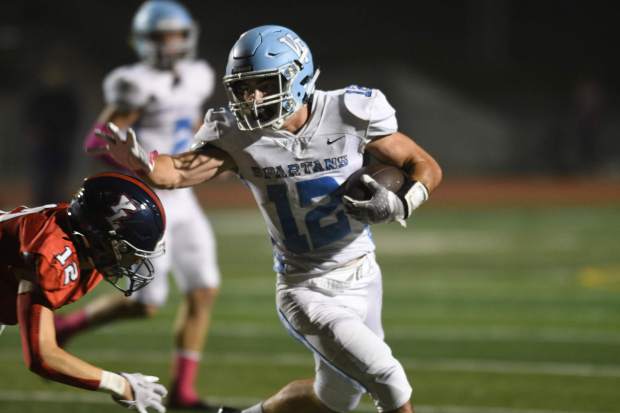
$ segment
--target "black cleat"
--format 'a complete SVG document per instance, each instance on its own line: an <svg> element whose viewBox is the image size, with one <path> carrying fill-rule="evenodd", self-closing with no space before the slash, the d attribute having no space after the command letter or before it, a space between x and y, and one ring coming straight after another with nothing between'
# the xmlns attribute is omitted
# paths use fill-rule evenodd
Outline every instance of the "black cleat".
<svg viewBox="0 0 620 413"><path fill-rule="evenodd" d="M241 410L234 408L225 406L221 406L217 412L218 413L241 413Z"/></svg>

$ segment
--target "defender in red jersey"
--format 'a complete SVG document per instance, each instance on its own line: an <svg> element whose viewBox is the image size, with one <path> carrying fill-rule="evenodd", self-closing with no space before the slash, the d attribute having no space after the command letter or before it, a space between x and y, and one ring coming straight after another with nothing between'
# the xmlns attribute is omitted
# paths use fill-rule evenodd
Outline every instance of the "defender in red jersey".
<svg viewBox="0 0 620 413"><path fill-rule="evenodd" d="M146 285L154 277L149 259L161 255L165 249L162 241L165 228L165 215L159 199L149 187L136 178L117 173L103 173L86 179L70 203L51 204L33 208L20 207L8 212L0 212L0 325L19 325L24 359L30 370L46 378L81 388L108 392L122 405L146 413L149 406L160 412L166 411L161 402L167 390L157 382L158 378L137 373L112 373L96 367L66 352L57 345L53 312L64 305L77 301L104 279L128 295Z"/></svg>

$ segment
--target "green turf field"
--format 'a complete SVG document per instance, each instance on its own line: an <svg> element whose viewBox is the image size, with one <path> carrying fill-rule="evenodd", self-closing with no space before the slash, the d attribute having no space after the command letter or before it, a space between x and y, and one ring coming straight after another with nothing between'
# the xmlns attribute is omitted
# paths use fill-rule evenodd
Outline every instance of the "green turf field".
<svg viewBox="0 0 620 413"><path fill-rule="evenodd" d="M503 413L620 412L620 207L585 208L441 209L423 206L406 231L394 224L374 228L374 235L378 245L378 258L384 273L384 321L388 341L412 380L417 413ZM201 373L201 386L212 400L245 406L267 396L292 379L312 376L312 359L307 350L286 335L277 318L274 307L274 277L272 273L270 247L261 219L256 211L210 212L218 236L223 284ZM167 384L171 344L171 327L179 294L174 294L157 319L118 324L75 339L68 349L109 370L139 371L159 375ZM117 412L122 410L108 401L108 396L48 383L24 369L17 330L12 326L0 338L0 412ZM372 412L369 399L365 399L357 412ZM97 293L112 291L107 285L99 288Z"/></svg>

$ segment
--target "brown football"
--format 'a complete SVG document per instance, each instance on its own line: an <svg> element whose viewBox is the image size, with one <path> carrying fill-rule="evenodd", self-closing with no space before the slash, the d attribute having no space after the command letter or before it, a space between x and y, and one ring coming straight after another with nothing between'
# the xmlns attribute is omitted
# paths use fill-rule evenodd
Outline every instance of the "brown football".
<svg viewBox="0 0 620 413"><path fill-rule="evenodd" d="M376 181L392 192L396 192L401 188L408 178L403 170L394 166L380 163L373 163L361 168L353 173L342 185L343 195L346 195L355 200L368 200L371 196L370 190L362 183L361 178L362 174L368 174Z"/></svg>

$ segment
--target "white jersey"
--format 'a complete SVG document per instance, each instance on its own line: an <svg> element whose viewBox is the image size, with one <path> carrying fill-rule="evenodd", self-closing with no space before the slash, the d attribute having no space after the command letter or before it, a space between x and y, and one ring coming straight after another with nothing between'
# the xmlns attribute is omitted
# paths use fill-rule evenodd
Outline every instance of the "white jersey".
<svg viewBox="0 0 620 413"><path fill-rule="evenodd" d="M213 70L205 61L181 61L176 64L174 71L162 71L142 62L117 68L106 77L103 84L106 103L127 111L140 110L140 118L134 126L141 145L148 151L156 150L161 153L177 153L187 151L191 145L194 127L201 119L204 101L213 93L215 77ZM155 280L131 297L145 304L159 306L165 303L169 290L167 272L172 269L179 288L185 293L197 288L218 286L220 277L215 248L215 239L207 218L203 213L191 187L172 191L156 189L166 211L167 222L166 239L167 250L165 255L153 260L156 274Z"/></svg>
<svg viewBox="0 0 620 413"><path fill-rule="evenodd" d="M322 274L351 262L375 250L368 226L345 215L338 188L351 174L362 166L365 145L375 137L388 135L397 131L397 123L394 110L380 90L353 87L332 91L316 91L312 100L311 115L304 127L296 134L268 128L251 131L240 131L232 114L226 109L208 111L203 125L196 135L194 147L198 151L202 145L211 144L226 151L233 159L238 167L238 173L250 188L266 222L273 244L276 272L289 281L295 282Z"/></svg>
<svg viewBox="0 0 620 413"><path fill-rule="evenodd" d="M177 63L174 71L163 71L141 62L115 69L105 78L103 86L106 103L114 105L123 110L142 110L138 123L134 126L142 146L148 151L156 150L161 153L180 153L188 150L192 141L194 125L201 119L204 101L213 93L215 79L214 70L203 60L184 60Z"/></svg>

